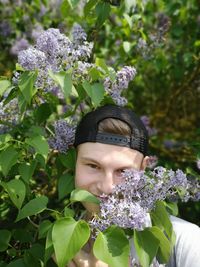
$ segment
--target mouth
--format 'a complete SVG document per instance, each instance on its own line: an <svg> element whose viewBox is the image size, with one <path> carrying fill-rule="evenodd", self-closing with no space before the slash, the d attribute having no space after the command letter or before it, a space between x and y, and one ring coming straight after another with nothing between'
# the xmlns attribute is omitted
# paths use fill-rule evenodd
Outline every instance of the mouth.
<svg viewBox="0 0 200 267"><path fill-rule="evenodd" d="M96 197L101 201L104 201L108 200L108 195L104 194L101 195Z"/></svg>

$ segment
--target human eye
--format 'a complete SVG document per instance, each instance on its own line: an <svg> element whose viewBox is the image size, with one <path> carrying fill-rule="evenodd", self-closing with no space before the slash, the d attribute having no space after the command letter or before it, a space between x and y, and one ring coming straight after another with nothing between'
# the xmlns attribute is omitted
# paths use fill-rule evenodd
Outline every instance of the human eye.
<svg viewBox="0 0 200 267"><path fill-rule="evenodd" d="M96 164L92 163L88 163L86 164L89 168L94 169L99 169L99 168Z"/></svg>
<svg viewBox="0 0 200 267"><path fill-rule="evenodd" d="M117 175L121 177L123 174L125 170L125 168L121 168L123 169L118 169L116 172Z"/></svg>

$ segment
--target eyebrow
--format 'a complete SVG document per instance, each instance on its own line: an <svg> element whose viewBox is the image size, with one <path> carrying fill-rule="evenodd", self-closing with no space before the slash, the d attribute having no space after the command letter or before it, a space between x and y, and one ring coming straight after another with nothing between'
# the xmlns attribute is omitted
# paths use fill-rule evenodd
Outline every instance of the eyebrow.
<svg viewBox="0 0 200 267"><path fill-rule="evenodd" d="M86 161L90 161L96 163L100 164L99 163L99 161L96 161L98 160L85 156L87 157L84 156L80 158L82 159L80 160Z"/></svg>

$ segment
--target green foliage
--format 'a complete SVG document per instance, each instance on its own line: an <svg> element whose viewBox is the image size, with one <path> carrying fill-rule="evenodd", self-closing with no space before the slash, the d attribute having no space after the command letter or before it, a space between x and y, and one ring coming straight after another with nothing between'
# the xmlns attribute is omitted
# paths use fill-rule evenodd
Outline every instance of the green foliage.
<svg viewBox="0 0 200 267"><path fill-rule="evenodd" d="M134 65L137 70L137 77L123 93L128 100L128 105L140 115L147 115L151 121L150 126L157 129L157 134L150 138L150 154L158 154L159 164L169 167L185 169L188 175L199 176L199 171L196 165L196 159L200 156L199 123L200 119L199 106L200 99L199 80L200 68L199 64L200 50L199 6L196 0L172 1L149 1L89 0L83 8L78 0L63 0L59 6L51 6L51 1L23 1L23 5L19 6L12 1L5 7L0 2L0 14L3 22L9 23L10 31L6 37L1 24L0 39L0 71L2 76L0 80L0 108L4 108L15 98L18 102L18 110L14 114L18 115L17 121L5 120L0 112L0 214L1 227L0 232L0 267L16 267L65 266L84 245L90 237L89 225L81 219L84 213L78 202L89 202L99 204L99 200L87 191L75 189L74 178L76 159L76 151L71 147L66 154L50 148L48 138L55 135L52 125L59 118L70 122L72 117L78 120L86 112L105 103L113 103L103 85L103 80L106 75L114 82L116 76L116 72L121 66ZM96 65L89 69L89 78L74 82L73 67L67 70L51 71L48 74L65 96L62 100L50 92L35 86L35 82L38 78L38 71L26 71L17 64L16 69L21 75L17 86L13 81L13 71L18 57L10 52L17 40L25 37L31 46L34 42L32 30L39 24L44 29L61 27L63 32L69 36L69 31L75 22L80 23L88 34L88 39L94 42L93 55L88 61ZM152 226L141 231L135 231L133 237L136 250L142 266L149 266L155 256L162 262L167 262L175 238L167 211L175 215L179 213L182 217L199 224L200 203L178 204L180 203L157 203L156 209L151 212ZM103 232L99 232L93 248L94 255L112 267L128 266L129 248L129 241L122 230L114 226ZM175 146L166 146L165 140L175 141ZM139 46L139 40L147 43L143 48ZM8 127L6 131L2 131L4 126ZM10 112L7 108L6 115Z"/></svg>
<svg viewBox="0 0 200 267"><path fill-rule="evenodd" d="M129 266L129 243L123 231L120 229L114 226L113 226L109 228L109 229L102 233L102 232L99 233L95 241L93 249L94 255L99 259L108 264L109 266L114 267L118 267L122 266L127 267Z"/></svg>
<svg viewBox="0 0 200 267"><path fill-rule="evenodd" d="M16 222L30 216L35 215L45 210L48 202L48 198L45 196L40 196L31 200L20 210L19 211L18 215L16 219Z"/></svg>
<svg viewBox="0 0 200 267"><path fill-rule="evenodd" d="M52 240L55 251L56 260L58 264L59 267L63 267L72 259L88 240L90 235L90 232L88 224L84 221L76 221L71 218L62 218L64 219L57 220L54 225L53 227L52 234Z"/></svg>

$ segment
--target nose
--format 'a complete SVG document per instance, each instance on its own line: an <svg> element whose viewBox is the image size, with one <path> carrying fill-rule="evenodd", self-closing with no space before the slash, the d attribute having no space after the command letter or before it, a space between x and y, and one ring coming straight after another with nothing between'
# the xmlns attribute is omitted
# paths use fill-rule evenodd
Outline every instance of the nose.
<svg viewBox="0 0 200 267"><path fill-rule="evenodd" d="M99 183L98 188L98 190L102 193L107 194L107 195L112 193L114 186L114 176L112 172L105 172L104 175Z"/></svg>

